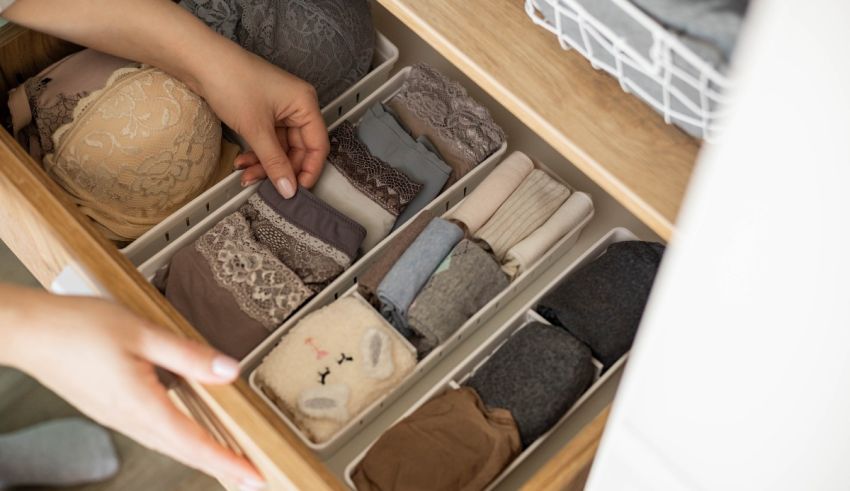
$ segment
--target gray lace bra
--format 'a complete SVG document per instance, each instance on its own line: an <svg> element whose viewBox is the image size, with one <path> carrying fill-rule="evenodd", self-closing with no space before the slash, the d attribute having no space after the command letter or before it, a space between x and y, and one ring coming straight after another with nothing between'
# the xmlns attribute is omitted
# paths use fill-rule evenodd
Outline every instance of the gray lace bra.
<svg viewBox="0 0 850 491"><path fill-rule="evenodd" d="M373 56L375 33L367 0L181 0L180 4L221 34L274 64L314 85L318 92L320 104L324 106L368 73Z"/></svg>

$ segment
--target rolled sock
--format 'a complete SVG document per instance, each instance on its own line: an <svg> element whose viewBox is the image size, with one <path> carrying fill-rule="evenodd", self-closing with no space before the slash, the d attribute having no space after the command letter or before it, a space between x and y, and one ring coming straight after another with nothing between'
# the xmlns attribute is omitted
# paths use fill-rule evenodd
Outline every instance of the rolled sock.
<svg viewBox="0 0 850 491"><path fill-rule="evenodd" d="M527 270L538 260L558 241L576 228L593 210L593 202L588 194L580 192L575 192L567 200L546 222L524 239L508 250L502 268L509 277L514 278Z"/></svg>
<svg viewBox="0 0 850 491"><path fill-rule="evenodd" d="M630 349L639 325L664 249L662 244L637 241L626 241L612 244L603 255L560 283L541 300L536 309L548 321L563 327L590 347L595 357L608 368Z"/></svg>
<svg viewBox="0 0 850 491"><path fill-rule="evenodd" d="M448 391L432 399L384 433L370 449L355 469L352 478L358 491L421 489L453 491L483 489L505 469L521 450L517 428L510 413L504 409L486 407L473 389L463 388Z"/></svg>
<svg viewBox="0 0 850 491"><path fill-rule="evenodd" d="M509 285L508 279L492 256L471 240L462 240L436 270L410 307L408 317L410 328L416 333L413 343L417 348L419 356L423 357L454 334L464 323L493 298Z"/></svg>
<svg viewBox="0 0 850 491"><path fill-rule="evenodd" d="M477 233L477 237L487 242L498 260L502 261L510 248L533 232L547 220L566 200L570 193L568 188L554 180L541 170L535 168L525 179L516 190L499 208L495 213Z"/></svg>
<svg viewBox="0 0 850 491"><path fill-rule="evenodd" d="M591 384L595 373L589 348L562 328L540 323L530 323L515 333L481 366L477 369L466 385L477 391L485 405L507 409L514 416L519 430L523 447L527 447L555 425Z"/></svg>
<svg viewBox="0 0 850 491"><path fill-rule="evenodd" d="M370 153L410 177L413 181L422 184L422 188L399 216L393 228L397 228L414 216L440 194L451 173L451 168L422 143L415 141L399 124L390 113L385 111L382 104L378 103L369 109L357 127L357 136L368 148Z"/></svg>
<svg viewBox="0 0 850 491"><path fill-rule="evenodd" d="M354 418L375 400L393 389L415 366L416 359L412 347L393 330L362 298L353 295L343 297L303 318L281 340L263 361L256 372L256 380L263 391L314 442L321 443L330 439L349 421Z"/></svg>
<svg viewBox="0 0 850 491"><path fill-rule="evenodd" d="M377 293L378 286L394 264L435 217L434 213L427 209L423 209L418 216L404 226L393 238L382 251L380 255L364 274L358 276L358 289L362 296L373 305L378 306Z"/></svg>
<svg viewBox="0 0 850 491"><path fill-rule="evenodd" d="M408 326L407 313L409 306L435 270L452 249L463 237L463 232L459 226L441 218L434 218L393 266L378 286L377 295L381 305L381 313L397 330L407 338L411 338L413 334Z"/></svg>
<svg viewBox="0 0 850 491"><path fill-rule="evenodd" d="M520 152L514 152L503 161L482 181L480 185L467 196L455 210L446 214L447 218L452 218L465 224L470 234L475 234L492 216L502 204L519 186L534 168L532 161L524 154Z"/></svg>
<svg viewBox="0 0 850 491"><path fill-rule="evenodd" d="M107 480L116 474L120 465L118 457L108 432L95 424L80 418L68 418L42 423L0 436L0 489L15 486L71 486Z"/></svg>

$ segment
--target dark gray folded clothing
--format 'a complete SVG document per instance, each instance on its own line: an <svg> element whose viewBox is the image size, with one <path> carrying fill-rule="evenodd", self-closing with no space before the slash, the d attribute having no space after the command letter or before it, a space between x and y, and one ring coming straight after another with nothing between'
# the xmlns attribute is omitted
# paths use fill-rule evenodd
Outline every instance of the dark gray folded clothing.
<svg viewBox="0 0 850 491"><path fill-rule="evenodd" d="M517 423L523 447L527 447L556 424L592 383L594 372L590 348L560 327L534 322L523 327L509 338L472 376L465 384L477 391L485 405L491 408L501 408L509 410Z"/></svg>
<svg viewBox="0 0 850 491"><path fill-rule="evenodd" d="M470 240L466 239L460 242L437 268L409 308L408 322L416 337L412 341L417 348L419 356L423 357L454 334L474 314L509 285L508 277L501 269L499 264L492 255Z"/></svg>
<svg viewBox="0 0 850 491"><path fill-rule="evenodd" d="M613 243L602 256L584 267L558 285L541 300L536 309L547 320L566 329L590 347L595 357L608 368L630 349L639 325L664 249L663 245L656 243L636 241Z"/></svg>

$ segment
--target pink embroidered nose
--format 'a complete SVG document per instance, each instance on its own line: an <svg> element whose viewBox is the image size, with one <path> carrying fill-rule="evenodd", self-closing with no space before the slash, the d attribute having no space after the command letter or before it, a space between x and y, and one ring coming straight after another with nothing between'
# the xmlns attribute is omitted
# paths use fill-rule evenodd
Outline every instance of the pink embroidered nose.
<svg viewBox="0 0 850 491"><path fill-rule="evenodd" d="M315 341L312 337L305 338L305 344L309 345L314 351L316 355L317 360L320 360L325 357L329 355L329 352L321 349L316 346Z"/></svg>

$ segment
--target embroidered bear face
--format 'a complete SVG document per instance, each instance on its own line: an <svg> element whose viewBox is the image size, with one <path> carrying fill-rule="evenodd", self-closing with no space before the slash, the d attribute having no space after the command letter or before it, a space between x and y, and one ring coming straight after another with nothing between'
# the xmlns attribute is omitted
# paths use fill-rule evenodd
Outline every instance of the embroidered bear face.
<svg viewBox="0 0 850 491"><path fill-rule="evenodd" d="M273 399L313 441L322 443L374 401L391 390L412 370L416 362L415 352L370 305L358 296L346 296L306 316L283 337L280 343L266 358L257 370L257 382L266 391L274 394Z"/></svg>

